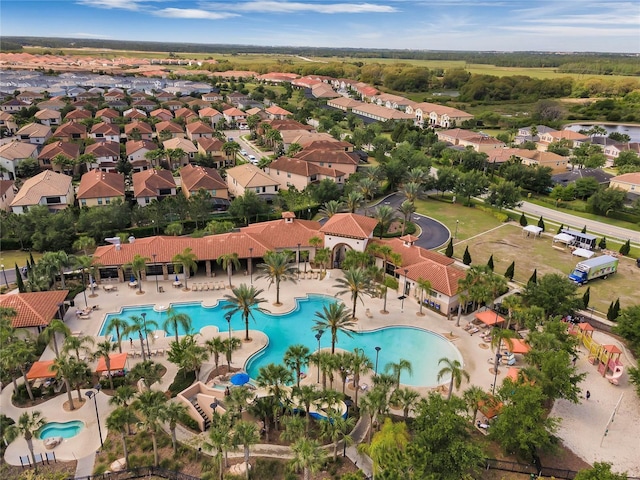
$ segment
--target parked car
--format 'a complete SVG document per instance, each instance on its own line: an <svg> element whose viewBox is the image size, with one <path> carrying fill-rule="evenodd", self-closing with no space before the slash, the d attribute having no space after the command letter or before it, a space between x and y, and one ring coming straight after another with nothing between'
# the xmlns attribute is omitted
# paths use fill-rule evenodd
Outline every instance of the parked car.
<svg viewBox="0 0 640 480"><path fill-rule="evenodd" d="M242 150L240 151L241 155L245 156L249 155L248 154L246 150Z"/></svg>

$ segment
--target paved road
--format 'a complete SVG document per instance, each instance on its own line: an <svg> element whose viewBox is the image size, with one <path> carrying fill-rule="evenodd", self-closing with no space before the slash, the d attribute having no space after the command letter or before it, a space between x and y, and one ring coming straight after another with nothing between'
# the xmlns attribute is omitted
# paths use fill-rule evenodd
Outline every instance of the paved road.
<svg viewBox="0 0 640 480"><path fill-rule="evenodd" d="M587 219L563 212L560 212L550 208L544 207L524 201L518 210L538 217L542 215L544 219L552 220L562 223L566 226L570 226L574 229L581 230L586 224L588 233L597 233L609 237L613 237L625 241L628 239L635 243L640 244L640 232L634 231L626 228L609 225L595 220Z"/></svg>

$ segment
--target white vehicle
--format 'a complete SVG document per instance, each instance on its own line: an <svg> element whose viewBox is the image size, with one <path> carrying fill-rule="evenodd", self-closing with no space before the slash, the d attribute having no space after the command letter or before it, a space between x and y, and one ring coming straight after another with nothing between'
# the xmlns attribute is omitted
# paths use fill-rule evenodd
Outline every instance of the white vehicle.
<svg viewBox="0 0 640 480"><path fill-rule="evenodd" d="M249 129L248 125L240 125L239 128L239 130L249 130Z"/></svg>
<svg viewBox="0 0 640 480"><path fill-rule="evenodd" d="M248 155L248 157L249 161L253 164L257 164L258 162L255 156L253 155Z"/></svg>
<svg viewBox="0 0 640 480"><path fill-rule="evenodd" d="M242 150L240 151L241 155L246 156L248 155L246 150Z"/></svg>

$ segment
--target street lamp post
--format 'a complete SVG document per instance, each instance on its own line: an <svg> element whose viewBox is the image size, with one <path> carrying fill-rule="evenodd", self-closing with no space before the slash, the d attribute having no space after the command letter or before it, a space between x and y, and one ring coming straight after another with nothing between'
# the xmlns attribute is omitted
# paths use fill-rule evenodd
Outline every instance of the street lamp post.
<svg viewBox="0 0 640 480"><path fill-rule="evenodd" d="M156 270L155 280L156 284L156 289L157 293L159 292L158 279L158 275ZM154 265L156 264L156 260L157 254L153 252L152 256L154 264ZM156 267L157 269L157 264Z"/></svg>
<svg viewBox="0 0 640 480"><path fill-rule="evenodd" d="M315 337L317 339L318 345L318 351L317 349L318 357L318 364L317 379L317 383L320 383L320 359L319 355L321 346L320 342L322 336L324 332L324 330L319 330Z"/></svg>
<svg viewBox="0 0 640 480"><path fill-rule="evenodd" d="M378 367L379 351L380 353L381 348L380 346L376 346L375 348L376 354L375 364L375 368L374 372L376 376L377 375Z"/></svg>
<svg viewBox="0 0 640 480"><path fill-rule="evenodd" d="M459 220L456 220L456 226L455 230L454 239L457 239L458 229L459 224Z"/></svg>
<svg viewBox="0 0 640 480"><path fill-rule="evenodd" d="M298 281L300 278L300 251L301 243L298 243L297 246L297 268L298 274L297 272Z"/></svg>
<svg viewBox="0 0 640 480"><path fill-rule="evenodd" d="M354 403L348 398L344 400L344 402L346 406L346 419L348 419L349 415L349 409L353 404ZM346 442L347 444L343 434L343 458L346 457Z"/></svg>
<svg viewBox="0 0 640 480"><path fill-rule="evenodd" d="M492 395L496 394L495 393L495 389L497 381L498 367L499 367L502 356L499 350L496 354L494 368L494 381L492 387Z"/></svg>
<svg viewBox="0 0 640 480"><path fill-rule="evenodd" d="M101 426L99 414L97 404L97 397L102 385L98 384L94 387L96 391L95 393L92 389L84 393L89 399L93 398L94 402L96 416L101 446L102 449L103 445L103 439L101 430Z"/></svg>
<svg viewBox="0 0 640 480"><path fill-rule="evenodd" d="M7 290L9 287L9 285L7 279L5 268L4 264L3 263L0 267L2 270L4 280Z"/></svg>
<svg viewBox="0 0 640 480"><path fill-rule="evenodd" d="M145 339L147 346L148 359L151 356L150 351L148 335L147 327L146 322L146 312L142 312L141 315L143 319L144 325L145 335ZM144 345L142 347L144 350Z"/></svg>
<svg viewBox="0 0 640 480"><path fill-rule="evenodd" d="M252 281L253 267L252 263L253 259L253 247L249 247L250 258L249 267L250 279L250 283L252 286Z"/></svg>
<svg viewBox="0 0 640 480"><path fill-rule="evenodd" d="M403 296L402 294L401 303L401 312L403 312L404 302L404 300L407 294L407 279L408 269L404 269L405 278Z"/></svg>

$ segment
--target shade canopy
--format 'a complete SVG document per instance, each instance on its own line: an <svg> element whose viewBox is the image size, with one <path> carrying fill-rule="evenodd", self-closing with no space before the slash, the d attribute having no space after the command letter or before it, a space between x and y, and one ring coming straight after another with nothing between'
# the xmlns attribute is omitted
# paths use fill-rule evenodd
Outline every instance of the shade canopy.
<svg viewBox="0 0 640 480"><path fill-rule="evenodd" d="M523 226L523 230L527 232L532 233L535 235L539 235L543 230L543 228L533 225L528 225L524 227Z"/></svg>
<svg viewBox="0 0 640 480"><path fill-rule="evenodd" d="M573 250L572 255L577 256L579 256L585 258L590 258L596 253L594 252L586 249L580 248L576 248L578 249Z"/></svg>
<svg viewBox="0 0 640 480"><path fill-rule="evenodd" d="M613 345L603 345L603 349L609 353L614 354L621 354L622 352L617 346Z"/></svg>
<svg viewBox="0 0 640 480"><path fill-rule="evenodd" d="M559 242L568 244L572 242L576 239L574 237L568 234L564 233L559 233L561 234L558 234L553 237L554 241L555 242Z"/></svg>
<svg viewBox="0 0 640 480"><path fill-rule="evenodd" d="M521 370L517 367L510 367L507 372L505 379L508 378L512 380L513 382L517 382L518 378L519 370Z"/></svg>
<svg viewBox="0 0 640 480"><path fill-rule="evenodd" d="M511 347L506 339L503 343L506 343L507 349L510 352L516 354L524 354L530 352L530 347L524 340L518 339L512 338L514 339L510 339L511 343Z"/></svg>
<svg viewBox="0 0 640 480"><path fill-rule="evenodd" d="M238 372L230 377L230 382L234 385L239 386L244 385L249 382L250 378L248 374L244 372Z"/></svg>
<svg viewBox="0 0 640 480"><path fill-rule="evenodd" d="M36 360L27 374L27 380L33 380L37 379L55 377L57 372L53 368L54 360L49 360L47 361L37 361Z"/></svg>
<svg viewBox="0 0 640 480"><path fill-rule="evenodd" d="M486 310L475 314L475 318L485 324L490 326L505 322L505 319L496 313L490 310Z"/></svg>
<svg viewBox="0 0 640 480"><path fill-rule="evenodd" d="M126 365L127 353L120 353L116 354L109 354L110 364L110 371L123 370ZM104 357L100 357L96 368L96 372L99 373L107 371L106 362Z"/></svg>
<svg viewBox="0 0 640 480"><path fill-rule="evenodd" d="M578 326L582 331L594 331L594 327L590 324L586 322L581 322L583 323L579 323Z"/></svg>

